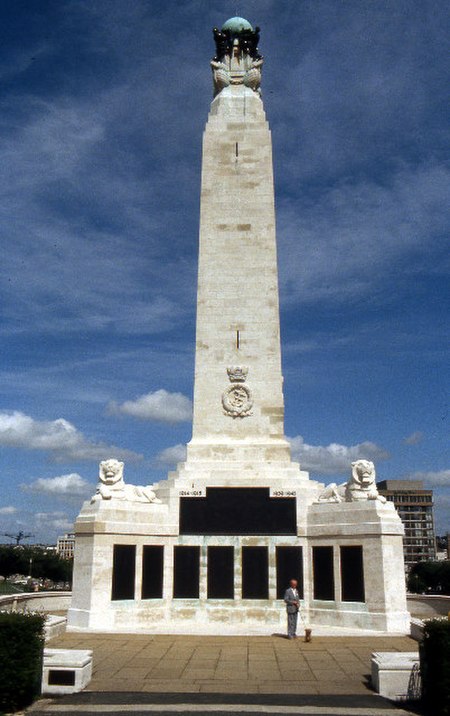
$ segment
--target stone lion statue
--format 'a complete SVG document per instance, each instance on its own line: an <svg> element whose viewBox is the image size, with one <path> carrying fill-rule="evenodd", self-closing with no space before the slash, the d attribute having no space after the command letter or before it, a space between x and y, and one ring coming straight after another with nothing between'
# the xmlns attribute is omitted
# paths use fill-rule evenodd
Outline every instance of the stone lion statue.
<svg viewBox="0 0 450 716"><path fill-rule="evenodd" d="M376 473L374 463L363 458L351 463L351 478L346 485L346 501L365 500L363 499L375 500L377 499L382 502L386 502L385 498L379 495L376 485Z"/></svg>
<svg viewBox="0 0 450 716"><path fill-rule="evenodd" d="M386 502L386 498L378 494L375 481L376 479L376 473L374 463L364 459L360 459L351 463L351 476L348 482L338 485L335 483L328 485L318 498L318 502L349 502L367 500L378 500L384 503Z"/></svg>
<svg viewBox="0 0 450 716"><path fill-rule="evenodd" d="M339 485L335 483L330 483L318 496L317 502L338 503L343 502L345 498L346 482Z"/></svg>
<svg viewBox="0 0 450 716"><path fill-rule="evenodd" d="M91 501L108 500L115 499L125 501L147 503L161 503L152 490L148 487L144 487L125 484L123 477L124 463L115 459L109 459L99 463L99 482L96 492Z"/></svg>

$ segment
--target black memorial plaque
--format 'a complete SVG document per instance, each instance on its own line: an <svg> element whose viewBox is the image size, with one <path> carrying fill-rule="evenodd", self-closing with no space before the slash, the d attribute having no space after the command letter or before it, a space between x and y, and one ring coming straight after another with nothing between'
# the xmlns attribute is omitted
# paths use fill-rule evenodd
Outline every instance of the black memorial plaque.
<svg viewBox="0 0 450 716"><path fill-rule="evenodd" d="M277 599L283 599L285 591L288 586L291 579L296 579L298 583L298 590L300 598L303 598L303 560L302 547L288 546L276 546L276 563L277 585Z"/></svg>
<svg viewBox="0 0 450 716"><path fill-rule="evenodd" d="M133 600L135 596L135 575L136 549L136 545L123 545L115 544L113 548L112 592L111 597L112 600Z"/></svg>
<svg viewBox="0 0 450 716"><path fill-rule="evenodd" d="M74 670L64 669L49 669L48 676L48 685L69 686L75 686L76 675Z"/></svg>
<svg viewBox="0 0 450 716"><path fill-rule="evenodd" d="M174 598L199 598L199 579L200 557L200 548L197 546L175 546L174 551L173 594Z"/></svg>
<svg viewBox="0 0 450 716"><path fill-rule="evenodd" d="M242 547L242 599L268 599L269 594L268 589L268 551L267 547L249 547Z"/></svg>
<svg viewBox="0 0 450 716"><path fill-rule="evenodd" d="M207 595L208 599L234 599L234 548L227 546L209 546L207 552Z"/></svg>
<svg viewBox="0 0 450 716"><path fill-rule="evenodd" d="M206 497L197 498L185 497L180 497L180 534L185 535L296 535L296 498L271 498L269 488L207 488Z"/></svg>
<svg viewBox="0 0 450 716"><path fill-rule="evenodd" d="M143 548L142 573L142 591L141 593L142 599L151 599L162 598L163 594L163 577L164 555L164 547L159 545L152 546L146 544Z"/></svg>
<svg viewBox="0 0 450 716"><path fill-rule="evenodd" d="M340 546L340 553L341 575L341 593L342 601L361 602L365 602L364 572L363 569L363 550L362 546Z"/></svg>
<svg viewBox="0 0 450 716"><path fill-rule="evenodd" d="M331 601L335 600L334 591L333 548L332 546L319 546L312 548L313 558L313 577L314 599Z"/></svg>

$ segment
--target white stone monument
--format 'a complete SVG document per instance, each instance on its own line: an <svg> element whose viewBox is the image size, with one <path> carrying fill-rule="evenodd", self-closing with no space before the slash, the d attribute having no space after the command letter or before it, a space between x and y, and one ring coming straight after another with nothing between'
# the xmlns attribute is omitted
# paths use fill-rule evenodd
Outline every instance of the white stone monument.
<svg viewBox="0 0 450 716"><path fill-rule="evenodd" d="M393 506L377 496L373 463L362 460L352 464L349 483L324 489L292 460L284 431L284 408L281 366L276 242L271 138L259 90L263 60L258 51L259 30L241 18L232 18L214 33L217 53L212 62L215 95L204 134L201 197L193 435L187 447L187 458L164 482L144 488L124 484L122 463L112 460L101 463L99 488L90 502L85 502L77 520L73 596L68 628L85 630L214 633L269 633L285 629L284 590L290 578L299 579L303 618L311 625L409 633L403 565L402 524Z"/></svg>

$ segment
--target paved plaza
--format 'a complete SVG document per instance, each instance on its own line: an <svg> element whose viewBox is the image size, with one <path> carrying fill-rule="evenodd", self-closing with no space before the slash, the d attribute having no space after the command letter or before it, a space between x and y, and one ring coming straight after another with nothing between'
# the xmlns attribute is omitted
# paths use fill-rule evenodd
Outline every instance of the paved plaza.
<svg viewBox="0 0 450 716"><path fill-rule="evenodd" d="M317 637L309 644L300 639L289 641L281 635L261 637L179 636L80 634L67 634L51 641L52 648L93 649L93 679L83 694L40 701L28 712L61 714L90 713L188 713L226 712L281 713L366 716L408 713L376 695L369 687L370 655L375 651L411 651L417 649L417 643L407 637Z"/></svg>

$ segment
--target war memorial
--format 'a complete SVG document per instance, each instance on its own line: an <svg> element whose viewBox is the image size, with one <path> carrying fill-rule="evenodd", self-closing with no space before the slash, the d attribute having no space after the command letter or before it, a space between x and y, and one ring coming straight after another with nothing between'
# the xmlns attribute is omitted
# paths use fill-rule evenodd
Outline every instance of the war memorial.
<svg viewBox="0 0 450 716"><path fill-rule="evenodd" d="M127 485L124 464L113 458L100 464L98 489L90 501L85 502L77 519L73 595L68 617L69 631L217 634L269 634L285 630L284 591L291 577L298 579L303 618L311 626L403 634L409 633L402 549L403 527L394 507L376 492L374 464L362 459L350 465L347 484L327 487L311 479L292 458L285 434L271 136L264 110L260 88L263 59L258 50L259 31L242 18L232 18L214 32L216 53L211 63L215 91L203 139L193 424L186 461L159 483L147 487Z"/></svg>

